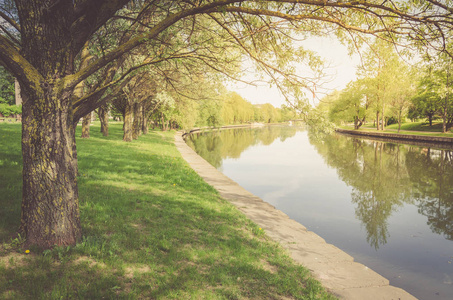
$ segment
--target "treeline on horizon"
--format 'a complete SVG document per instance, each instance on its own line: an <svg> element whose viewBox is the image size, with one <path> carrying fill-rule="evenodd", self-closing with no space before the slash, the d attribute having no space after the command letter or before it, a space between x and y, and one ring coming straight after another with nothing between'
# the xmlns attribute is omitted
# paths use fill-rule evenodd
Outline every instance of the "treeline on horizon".
<svg viewBox="0 0 453 300"><path fill-rule="evenodd" d="M132 124L139 119L143 123L141 127L158 127L163 130L174 129L186 129L201 126L219 127L217 126L258 122L263 123L274 123L287 121L299 118L295 109L287 105L276 107L269 103L263 104L252 104L237 93L229 91L222 87L216 90L211 90L208 98L192 99L167 91L162 91L158 93L154 90L136 92L125 88L123 94L126 98L131 96L140 101L132 101L133 106L130 110L126 107L127 101L122 101L118 98L106 107L110 117L118 120L127 121L129 113ZM14 78L4 68L0 66L0 112L5 118L21 114L21 105L15 105L15 95ZM109 122L102 115L102 110L97 109L91 118L96 117L103 122ZM137 104L143 107L136 109ZM83 125L90 125L86 121ZM86 127L84 131L90 130Z"/></svg>
<svg viewBox="0 0 453 300"><path fill-rule="evenodd" d="M425 118L430 127L435 119L442 123L442 132L448 132L453 127L453 84L452 77L453 63L450 56L445 53L433 55L428 52L420 55L419 61L411 64L407 63L405 53L398 52L395 46L377 38L376 40L363 55L362 65L357 68L357 80L350 82L344 90L334 92L326 96L318 105L318 109L328 115L330 121L338 124L353 123L356 130L366 123L371 123L379 130L383 130L389 124L398 123L398 131L407 118L412 121ZM451 43L445 46L449 49L453 46Z"/></svg>

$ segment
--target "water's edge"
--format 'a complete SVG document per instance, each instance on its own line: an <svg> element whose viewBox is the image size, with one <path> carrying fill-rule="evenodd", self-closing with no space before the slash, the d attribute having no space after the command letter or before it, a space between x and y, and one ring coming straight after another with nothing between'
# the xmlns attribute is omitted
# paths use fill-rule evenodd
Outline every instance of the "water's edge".
<svg viewBox="0 0 453 300"><path fill-rule="evenodd" d="M390 285L388 280L362 264L355 262L352 257L338 248L325 242L322 238L307 229L299 223L291 219L284 213L246 190L212 166L185 143L182 132L178 132L175 136L175 144L182 156L188 163L205 181L216 189L222 197L232 203L250 219L263 228L268 236L288 250L291 256L295 261L308 268L317 279L332 293L336 296L343 299L417 299L402 289ZM242 125L232 127L250 127L250 125Z"/></svg>
<svg viewBox="0 0 453 300"><path fill-rule="evenodd" d="M386 142L392 141L395 142L419 146L433 147L437 147L449 149L453 149L453 138L447 137L426 136L420 135L411 135L395 133L365 131L351 130L336 128L335 131L341 134L364 137L364 138L378 140Z"/></svg>

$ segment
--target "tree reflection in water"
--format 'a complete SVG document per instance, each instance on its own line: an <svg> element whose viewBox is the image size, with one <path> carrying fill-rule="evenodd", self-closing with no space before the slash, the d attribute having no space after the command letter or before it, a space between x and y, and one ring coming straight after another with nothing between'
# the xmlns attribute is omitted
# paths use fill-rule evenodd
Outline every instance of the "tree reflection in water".
<svg viewBox="0 0 453 300"><path fill-rule="evenodd" d="M418 212L428 217L428 224L434 233L441 234L449 240L453 240L453 151L447 150L438 150L427 148L407 152L407 159L409 167L408 170L414 189L413 197L417 200Z"/></svg>
<svg viewBox="0 0 453 300"><path fill-rule="evenodd" d="M317 131L308 132L311 143L329 166L335 168L340 179L352 187L351 200L355 207L355 214L366 230L367 242L376 249L387 243L390 233L388 229L388 220L392 214L406 204L417 205L419 213L427 217L427 222L433 232L444 236L448 239L453 240L453 151L443 150L371 140L367 140L336 134L321 134ZM269 145L277 139L284 140L295 135L301 129L297 127L270 126L263 128L234 129L193 134L187 138L187 143L201 156L218 169L222 164L222 160L229 158L239 158L242 152L250 147L258 144Z"/></svg>
<svg viewBox="0 0 453 300"><path fill-rule="evenodd" d="M390 234L387 227L387 221L394 211L405 204L414 204L418 206L419 213L428 217L428 224L433 232L444 235L448 240L453 238L453 152L448 150L436 150L428 148L361 139L334 134L325 136L321 139L309 135L311 142L328 165L336 169L340 179L352 187L351 201L356 205L355 213L366 229L368 243L376 249L385 244Z"/></svg>
<svg viewBox="0 0 453 300"><path fill-rule="evenodd" d="M201 132L192 134L186 139L186 143L202 157L215 167L218 168L222 165L222 160L228 158L239 158L242 152L248 148L257 144L270 145L278 138L283 142L286 138L293 137L300 128L295 127L277 126L267 126L263 128L248 128L221 130L217 130L206 132Z"/></svg>

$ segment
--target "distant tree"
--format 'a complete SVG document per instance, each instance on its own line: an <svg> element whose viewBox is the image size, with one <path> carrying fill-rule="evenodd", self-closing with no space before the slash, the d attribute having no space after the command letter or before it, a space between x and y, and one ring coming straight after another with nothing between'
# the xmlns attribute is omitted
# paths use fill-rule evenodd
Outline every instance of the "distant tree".
<svg viewBox="0 0 453 300"><path fill-rule="evenodd" d="M437 113L443 120L443 133L447 132L453 125L453 59L446 53L442 53L435 56L428 56L426 59L426 65L419 89L419 97L417 100L425 101L427 103L419 104L423 107L429 107L434 108Z"/></svg>
<svg viewBox="0 0 453 300"><path fill-rule="evenodd" d="M297 119L296 113L294 109L291 107L285 104L282 104L280 110L280 119L279 121L283 122Z"/></svg>
<svg viewBox="0 0 453 300"><path fill-rule="evenodd" d="M251 103L247 101L235 92L229 92L224 95L223 105L222 110L222 118L225 124L242 124L254 120L255 112Z"/></svg>
<svg viewBox="0 0 453 300"><path fill-rule="evenodd" d="M416 88L414 82L416 81L413 72L412 73L406 64L400 63L395 66L395 75L392 81L392 85L391 90L392 91L390 104L391 108L392 116L396 118L398 123L398 132L400 131L403 118L403 116L406 116L410 107L412 103L411 100L416 91Z"/></svg>
<svg viewBox="0 0 453 300"><path fill-rule="evenodd" d="M366 91L367 88L365 79L354 81L349 83L346 88L339 93L336 98L332 99L332 102L329 107L329 118L333 121L352 121L354 124L354 129L359 129L368 117L370 105L369 97ZM325 101L329 101L329 99L325 99Z"/></svg>
<svg viewBox="0 0 453 300"><path fill-rule="evenodd" d="M271 104L269 103L267 103L260 106L260 108L262 117L262 121L263 121L266 123L272 123L276 122L280 119L280 115L278 110Z"/></svg>
<svg viewBox="0 0 453 300"><path fill-rule="evenodd" d="M381 39L376 39L375 41L369 48L364 55L364 63L359 67L358 74L359 78L366 79L367 90L366 95L371 106L374 110L376 115L376 124L377 130L385 130L386 119L389 114L388 108L391 106L391 102L395 94L395 89L398 89L398 85L396 82L398 72L401 67L401 63L394 49L394 45Z"/></svg>
<svg viewBox="0 0 453 300"><path fill-rule="evenodd" d="M435 94L432 90L429 83L425 80L422 80L416 89L416 94L411 98L412 106L411 113L415 118L419 117L423 117L427 118L430 126L432 126L433 118L435 117L438 110L438 100Z"/></svg>

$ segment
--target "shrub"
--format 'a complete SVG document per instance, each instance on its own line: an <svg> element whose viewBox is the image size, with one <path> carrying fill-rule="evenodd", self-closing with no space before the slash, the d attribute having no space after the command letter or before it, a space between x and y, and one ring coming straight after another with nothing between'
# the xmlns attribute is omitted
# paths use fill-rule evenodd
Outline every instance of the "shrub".
<svg viewBox="0 0 453 300"><path fill-rule="evenodd" d="M0 114L4 116L4 117L8 117L14 115L18 115L22 114L22 106L10 105L2 103L0 103Z"/></svg>

